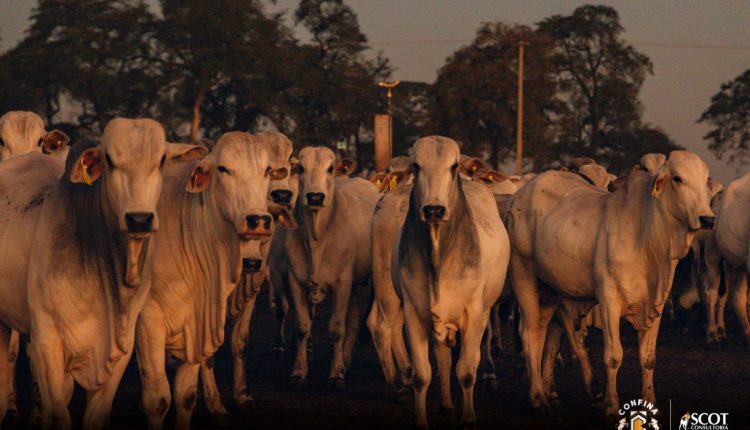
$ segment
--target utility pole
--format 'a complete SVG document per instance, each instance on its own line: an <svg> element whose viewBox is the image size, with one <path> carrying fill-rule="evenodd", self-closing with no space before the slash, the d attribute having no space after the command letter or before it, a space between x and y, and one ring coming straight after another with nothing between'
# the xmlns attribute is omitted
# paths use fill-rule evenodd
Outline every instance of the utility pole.
<svg viewBox="0 0 750 430"><path fill-rule="evenodd" d="M387 96L387 114L381 114L375 115L375 122L374 126L375 138L375 168L378 172L386 170L392 156L392 90L401 83L398 80L389 82L385 81L377 83L379 87L387 89L386 98Z"/></svg>
<svg viewBox="0 0 750 430"><path fill-rule="evenodd" d="M517 147L517 175L522 175L523 171L523 92L524 84L523 86L524 64L524 47L526 43L523 40L519 42L518 65L518 92L517 115L517 137L516 141Z"/></svg>

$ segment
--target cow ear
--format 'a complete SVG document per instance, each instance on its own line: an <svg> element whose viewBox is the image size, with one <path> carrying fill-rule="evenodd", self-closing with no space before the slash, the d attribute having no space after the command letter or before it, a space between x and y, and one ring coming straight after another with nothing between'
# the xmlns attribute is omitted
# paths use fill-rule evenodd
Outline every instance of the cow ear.
<svg viewBox="0 0 750 430"><path fill-rule="evenodd" d="M399 185L405 182L412 174L411 170L398 170L387 173L382 181L379 187L379 192L393 191L397 191Z"/></svg>
<svg viewBox="0 0 750 430"><path fill-rule="evenodd" d="M269 204L268 209L277 224L281 227L286 229L293 230L297 228L297 224L296 221L289 211L285 206L274 204Z"/></svg>
<svg viewBox="0 0 750 430"><path fill-rule="evenodd" d="M289 177L289 173L286 167L282 167L274 170L270 170L269 172L269 176L270 180L280 180L285 179L288 175Z"/></svg>
<svg viewBox="0 0 750 430"><path fill-rule="evenodd" d="M69 179L72 183L84 183L91 186L100 176L103 168L103 153L99 148L94 147L84 150L76 161L70 172Z"/></svg>
<svg viewBox="0 0 750 430"><path fill-rule="evenodd" d="M212 163L209 161L203 161L195 165L195 166L190 174L185 190L191 193L199 193L204 191L209 185L212 173Z"/></svg>
<svg viewBox="0 0 750 430"><path fill-rule="evenodd" d="M183 162L194 161L202 158L210 152L205 146L188 144L172 143L168 143L167 158L173 162Z"/></svg>
<svg viewBox="0 0 750 430"><path fill-rule="evenodd" d="M652 182L652 197L659 198L661 193L662 193L668 176L668 172L666 168L662 166L656 173L653 177Z"/></svg>
<svg viewBox="0 0 750 430"><path fill-rule="evenodd" d="M335 176L339 176L346 177L353 173L357 166L357 161L348 157L347 157L336 160L334 168L335 172Z"/></svg>
<svg viewBox="0 0 750 430"><path fill-rule="evenodd" d="M383 183L384 179L387 175L385 172L380 172L373 174L369 179L370 182L374 184L377 188L380 188Z"/></svg>
<svg viewBox="0 0 750 430"><path fill-rule="evenodd" d="M709 178L708 181L708 186L711 199L723 190L723 185L722 183L711 178Z"/></svg>
<svg viewBox="0 0 750 430"><path fill-rule="evenodd" d="M595 160L591 158L587 157L575 157L573 161L577 168L579 168L585 165L591 164L595 164Z"/></svg>
<svg viewBox="0 0 750 430"><path fill-rule="evenodd" d="M488 169L483 161L475 157L467 157L462 159L460 163L461 172L468 177L472 179L483 176L481 174Z"/></svg>
<svg viewBox="0 0 750 430"><path fill-rule="evenodd" d="M483 179L485 179L492 183L499 182L501 182L508 179L508 176L500 172L494 170L490 170L489 172L484 175Z"/></svg>
<svg viewBox="0 0 750 430"><path fill-rule="evenodd" d="M654 153L650 153L643 155L640 161L640 165L641 169L653 174L665 163L667 158L664 154Z"/></svg>
<svg viewBox="0 0 750 430"><path fill-rule="evenodd" d="M294 157L291 157L289 161L290 161L290 177L293 176L298 175L298 172L299 160Z"/></svg>
<svg viewBox="0 0 750 430"><path fill-rule="evenodd" d="M46 133L44 137L43 136L42 149L43 153L48 154L52 154L62 150L69 145L70 139L68 135L62 131L56 129Z"/></svg>

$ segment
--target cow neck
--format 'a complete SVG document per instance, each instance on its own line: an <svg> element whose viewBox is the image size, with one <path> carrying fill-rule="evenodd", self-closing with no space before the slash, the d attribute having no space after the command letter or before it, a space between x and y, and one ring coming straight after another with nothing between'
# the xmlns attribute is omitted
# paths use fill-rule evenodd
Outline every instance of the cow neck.
<svg viewBox="0 0 750 430"><path fill-rule="evenodd" d="M117 219L106 192L107 175L103 173L99 180L90 185L76 184L67 181L68 175L64 175L61 181L62 195L73 224L75 247L79 252L79 257L85 273L101 285L106 305L109 310L106 315L110 336L109 357L124 355L129 349L127 338L128 328L135 316L130 305L137 290L125 284L124 278L128 262L128 244L127 235L119 231ZM140 260L144 260L148 243L144 243Z"/></svg>
<svg viewBox="0 0 750 430"><path fill-rule="evenodd" d="M295 206L295 211L297 219L299 225L297 231L302 233L302 242L308 263L309 275L311 279L314 275L322 253L322 238L327 235L331 221L336 209L335 188L329 203L329 204L319 209L316 215L300 200Z"/></svg>
<svg viewBox="0 0 750 430"><path fill-rule="evenodd" d="M180 233L177 268L193 293L194 317L189 323L193 327L185 327L185 333L191 334L185 339L187 359L191 362L198 362L214 353L223 342L227 299L240 279L233 280L232 272L240 264L239 239L233 224L224 217L218 204L218 197L213 189L217 186L216 180L212 178L212 182L202 193L190 193L181 189L176 197L175 215Z"/></svg>
<svg viewBox="0 0 750 430"><path fill-rule="evenodd" d="M639 231L635 232L635 237L640 238L635 244L642 252L636 254L643 256L645 265L656 272L647 275L648 283L648 302L644 308L643 325L648 328L660 314L669 296L677 260L686 253L694 234L671 214L665 202L665 197L657 198L652 196L652 187L650 178L634 178L633 182L628 180L625 190L627 207L636 209L641 208L646 209L632 214L633 219L642 219L639 223L635 224Z"/></svg>
<svg viewBox="0 0 750 430"><path fill-rule="evenodd" d="M399 261L403 264L410 266L415 263L409 256L415 256L424 267L428 268L427 273L430 277L430 296L432 303L437 303L439 299L438 287L440 270L448 258L458 253L468 266L472 266L478 263L478 251L475 245L478 239L477 232L470 220L469 209L463 189L461 180L459 177L455 182L449 205L450 218L440 228L438 237L433 237L430 226L420 219L419 211L421 206L418 186L414 186L409 196L409 206L402 234L402 245L399 249Z"/></svg>

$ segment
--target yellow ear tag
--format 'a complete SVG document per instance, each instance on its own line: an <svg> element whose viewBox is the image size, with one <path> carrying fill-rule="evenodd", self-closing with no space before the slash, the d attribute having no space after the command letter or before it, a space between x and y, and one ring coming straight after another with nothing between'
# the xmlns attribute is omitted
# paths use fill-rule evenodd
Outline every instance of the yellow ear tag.
<svg viewBox="0 0 750 430"><path fill-rule="evenodd" d="M93 184L93 181L88 172L88 166L84 163L83 159L80 159L80 164L82 172L82 176L83 182L89 186Z"/></svg>
<svg viewBox="0 0 750 430"><path fill-rule="evenodd" d="M657 200L660 196L660 192L658 189L658 181L656 182L652 188L652 194L651 192L652 197L657 198Z"/></svg>
<svg viewBox="0 0 750 430"><path fill-rule="evenodd" d="M396 191L398 186L398 184L397 177L394 175L392 175L389 180L389 190L392 191Z"/></svg>
<svg viewBox="0 0 750 430"><path fill-rule="evenodd" d="M192 186L193 188L197 188L197 173L195 172L194 171L191 177Z"/></svg>
<svg viewBox="0 0 750 430"><path fill-rule="evenodd" d="M382 181L381 179L377 179L375 183L376 187L380 188L381 184L382 186Z"/></svg>

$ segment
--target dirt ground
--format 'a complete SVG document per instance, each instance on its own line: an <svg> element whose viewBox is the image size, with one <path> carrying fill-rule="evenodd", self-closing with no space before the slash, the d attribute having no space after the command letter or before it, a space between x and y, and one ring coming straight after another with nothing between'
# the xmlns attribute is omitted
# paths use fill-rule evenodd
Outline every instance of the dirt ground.
<svg viewBox="0 0 750 430"><path fill-rule="evenodd" d="M398 403L388 392L372 343L356 346L352 368L347 375L347 389L341 393L329 391L326 383L331 352L326 333L329 308L324 304L317 314L314 327L315 349L306 386L294 390L287 385L294 354L288 351L282 359L274 358L271 349L275 322L264 292L259 298L251 328L252 337L247 358L250 390L256 400L257 412L249 413L233 409L231 399L231 361L227 344L218 352L216 369L219 385L233 418L224 428L279 429L379 429L412 428L413 402ZM675 334L674 327L667 323L662 325L657 352L655 383L663 430L677 427L679 417L686 412L729 412L729 429L750 429L750 354L741 347L737 326L730 317L730 344L728 350L713 352L704 348L703 328L695 325L688 334ZM476 391L475 402L479 428L490 429L606 429L615 427L605 424L602 409L589 405L582 389L579 367L574 363L556 370L557 388L560 395L559 420L555 421L533 412L527 396L528 381L516 372L515 359L508 352L496 359L499 390L492 392ZM140 408L140 385L136 363L133 359L122 381L113 408L111 427L119 429L146 428L145 418ZM618 388L622 402L639 397L641 381L638 362L636 333L623 323L624 362L620 370ZM438 414L439 395L434 375L428 398L430 425L434 428L453 428L451 420ZM19 372L19 389L21 412L26 417L30 407L27 360L22 355ZM602 335L596 330L591 330L592 360L598 380L605 381L602 359ZM209 415L200 397L194 414L193 429L221 428ZM85 396L78 388L71 405L74 422L80 424ZM460 410L460 391L454 378L454 402ZM168 413L166 428L174 428L174 409ZM511 329L505 326L506 351L513 350L509 344ZM669 420L670 402L673 416Z"/></svg>

